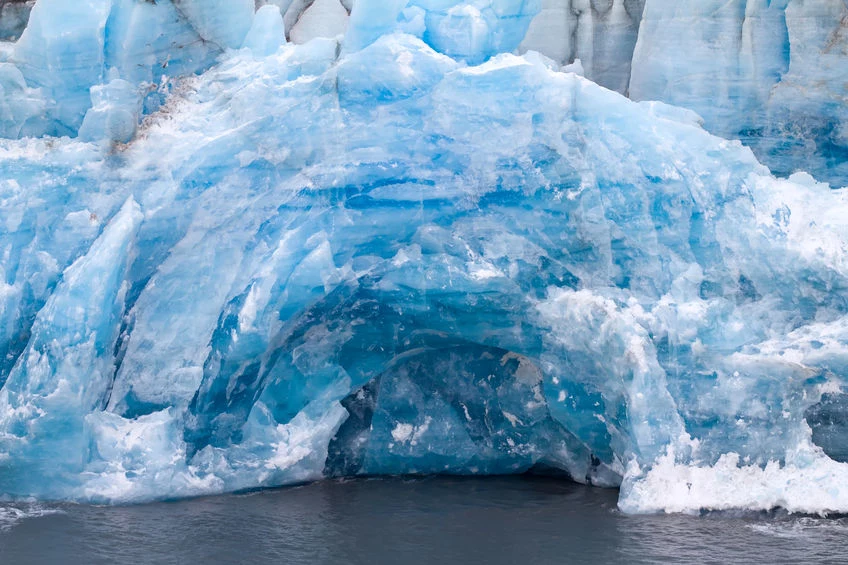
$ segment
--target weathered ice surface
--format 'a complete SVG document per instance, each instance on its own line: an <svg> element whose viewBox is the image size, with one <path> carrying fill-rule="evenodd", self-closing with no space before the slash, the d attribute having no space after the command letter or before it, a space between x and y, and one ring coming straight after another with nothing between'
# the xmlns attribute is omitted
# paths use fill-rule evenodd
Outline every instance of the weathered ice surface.
<svg viewBox="0 0 848 565"><path fill-rule="evenodd" d="M91 89L114 79L126 80L135 91L133 105L143 105L150 109L158 108L168 87L168 77L190 74L209 67L221 51L224 38L241 33L239 47L253 19L252 7L248 7L246 28L242 31L216 34L216 25L222 28L229 19L204 18L204 8L193 8L190 0L172 4L168 0L156 3L127 0L88 0L70 3L63 0L39 0L32 12L28 26L7 60L18 68L30 89L39 89L35 93L23 87L15 89L9 97L11 104L28 108L27 112L11 132L26 135L76 135L83 122L86 112L99 102L101 95ZM36 112L28 101L40 97L40 106Z"/></svg>
<svg viewBox="0 0 848 565"><path fill-rule="evenodd" d="M692 109L704 118L707 129L719 135L742 140L776 173L784 176L803 169L835 187L848 185L848 5L842 0L598 0L545 0L520 49L537 50L565 65L580 58L587 78L639 100L658 100Z"/></svg>
<svg viewBox="0 0 848 565"><path fill-rule="evenodd" d="M843 0L736 0L724 3L718 0L480 0L468 1L399 0L362 8L358 30L395 28L421 37L436 50L475 65L500 52L536 50L565 66L579 60L586 78L638 100L658 100L688 108L703 116L707 130L724 137L743 140L774 173L784 176L805 170L834 187L848 185L847 44L848 7ZM83 15L91 40L85 48L78 38L72 60L61 60L42 45L31 45L13 56L0 48L0 60L9 59L20 67L26 82L7 77L5 87L15 99L13 125L0 126L3 137L46 134L76 135L91 101L87 90L107 78L119 78L135 84L144 100L142 113L157 109L167 88L161 78L197 73L209 67L222 50L242 47L254 5L279 7L287 40L301 44L316 38L334 38L344 33L354 0L241 0L234 2L107 0L70 4L53 0L43 0L33 27L48 26L32 36L49 40L52 30L62 33ZM8 1L0 6L0 38L19 36L34 2ZM80 84L80 91L58 109L51 82ZM105 22L97 17L98 10L111 12ZM39 98L26 88L44 88ZM101 58L100 39L109 46ZM63 8L81 12L68 18ZM361 42L354 32L348 42ZM52 78L41 76L48 67ZM53 58L62 69L53 69Z"/></svg>
<svg viewBox="0 0 848 565"><path fill-rule="evenodd" d="M353 4L303 3L293 26L287 2L218 2L107 0L38 0L27 28L0 68L0 125L8 136L0 147L0 495L121 503L281 485L331 476L364 474L560 472L584 483L622 487L620 506L628 512L781 507L804 512L848 512L848 441L841 432L848 420L848 194L802 173L779 179L743 145L706 132L697 113L660 102L632 101L537 53L514 55L543 2L508 0L358 0ZM714 95L714 116L726 116L717 72L687 92L692 105ZM611 27L632 11L614 3L591 3L581 16ZM720 11L689 19L721 39L737 21ZM329 10L344 28L309 24L309 11ZM646 30L666 16L649 2L640 29ZM723 38L702 64L722 65ZM771 95L799 99L785 84L787 73ZM754 97L759 89L740 79L733 86ZM822 122L838 119L840 107L817 115ZM596 58L583 67L588 76L601 69ZM644 85L661 85L665 70L652 76ZM804 90L811 114L819 100ZM773 76L764 62L756 77ZM814 84L831 89L824 73ZM807 57L819 57L811 39Z"/></svg>
<svg viewBox="0 0 848 565"><path fill-rule="evenodd" d="M16 39L20 36L27 24L30 12L35 3L35 0L0 0L0 40L12 40Z"/></svg>
<svg viewBox="0 0 848 565"><path fill-rule="evenodd" d="M533 50L538 51L566 65L580 59L587 77L601 85L624 94L628 92L631 73L631 63L646 0L543 0L541 13L534 19L521 47L522 51Z"/></svg>
<svg viewBox="0 0 848 565"><path fill-rule="evenodd" d="M634 58L630 94L637 99L659 99L695 110L704 117L706 127L717 134L742 139L778 174L787 174L797 170L807 170L836 187L848 184L848 7L843 0L805 0L712 2L708 1L674 2L648 0Z"/></svg>

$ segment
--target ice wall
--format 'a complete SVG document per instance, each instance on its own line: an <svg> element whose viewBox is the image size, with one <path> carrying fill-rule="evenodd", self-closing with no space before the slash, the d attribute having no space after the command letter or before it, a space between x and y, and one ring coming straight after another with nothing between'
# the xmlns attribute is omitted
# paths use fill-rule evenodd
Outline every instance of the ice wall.
<svg viewBox="0 0 848 565"><path fill-rule="evenodd" d="M848 68L848 49L845 44L848 7L842 0L779 0L689 1L647 0L642 2L546 0L539 16L534 21L520 49L540 51L565 65L579 58L588 78L639 100L660 100L699 112L709 130L724 137L742 139L774 171L783 176L803 169L836 186L848 185L848 139L845 135L848 102L845 85Z"/></svg>
<svg viewBox="0 0 848 565"><path fill-rule="evenodd" d="M848 6L841 0L799 1L670 2L648 0L633 61L630 95L636 99L658 99L695 110L704 117L706 126L719 135L742 139L778 174L787 174L797 170L807 170L836 186L848 185L848 138L845 133L848 122L848 90L844 87L848 76Z"/></svg>
<svg viewBox="0 0 848 565"><path fill-rule="evenodd" d="M4 496L123 502L289 484L329 476L390 473L482 473L562 472L583 483L622 487L621 507L629 511L695 511L702 508L786 508L809 512L848 511L845 380L848 376L848 195L802 174L779 180L742 144L709 135L694 112L662 103L632 101L537 54L513 55L543 3L500 0L457 2L356 0L341 36L331 25L300 45L286 39L311 9L340 12L332 2L303 3L293 25L286 21L295 3L242 4L88 0L86 7L39 0L27 30L0 71L2 126L24 139L0 139L0 491ZM716 18L717 38L736 20ZM614 2L589 13L622 14ZM79 138L42 136L79 128Z"/></svg>
<svg viewBox="0 0 848 565"><path fill-rule="evenodd" d="M580 59L587 77L601 85L622 93L628 93L631 71L631 62L639 31L645 0L544 0L541 12L533 21L521 46L522 51L533 50L538 51L565 65Z"/></svg>
<svg viewBox="0 0 848 565"><path fill-rule="evenodd" d="M83 3L69 3L62 0L39 0L32 12L28 26L7 59L19 69L29 89L37 89L41 103L39 111L32 111L19 122L18 130L25 135L76 135L87 112L98 100L94 100L101 85L113 79L127 80L135 91L136 104L155 109L162 101L169 76L181 76L208 68L222 49L219 45L203 37L194 25L210 27L214 24L202 21L200 13L193 14L194 21L184 14L191 2L183 1L178 7L168 1L155 3L126 0L88 0ZM35 98L26 88L19 88L7 94L9 105L21 106L19 99ZM252 19L252 7L247 7L248 28Z"/></svg>
<svg viewBox="0 0 848 565"><path fill-rule="evenodd" d="M362 6L358 31L373 26L378 36L391 26L419 36L438 51L474 65L499 52L536 50L566 66L579 58L585 77L637 100L660 100L699 112L709 130L724 137L741 139L775 172L784 176L803 169L835 187L848 184L845 77L848 67L844 31L848 10L842 0L755 0L671 2L667 0L487 0L434 2L427 0L402 1ZM106 0L80 6L42 0L45 8L36 10L35 37L46 37L79 18L65 19L63 9L79 10L88 19L80 24L92 38L85 49L80 42L73 50L75 61L60 61L61 54L27 40L8 58L20 68L26 81L8 78L5 89L14 91L13 125L2 127L0 134L9 137L46 133L76 135L88 108L94 104L88 89L115 77L133 83L144 100L142 114L156 109L162 100L162 77L182 76L207 69L222 50L240 48L252 23L252 8L268 5L279 7L287 40L301 45L315 38L332 38L345 34L354 1L264 0L228 2ZM20 28L32 3L13 2L0 7L9 28ZM80 89L58 109L51 79L61 86L71 80ZM135 44L116 45L108 37ZM41 88L41 98L31 91Z"/></svg>

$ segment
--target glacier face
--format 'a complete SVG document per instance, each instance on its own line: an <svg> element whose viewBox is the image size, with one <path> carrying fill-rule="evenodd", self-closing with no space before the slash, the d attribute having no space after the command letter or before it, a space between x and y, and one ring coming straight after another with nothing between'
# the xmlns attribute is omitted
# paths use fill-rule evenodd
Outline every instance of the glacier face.
<svg viewBox="0 0 848 565"><path fill-rule="evenodd" d="M703 117L708 130L723 137L740 138L776 173L784 176L803 169L835 187L848 185L848 109L848 5L842 0L632 0L545 0L542 11L532 25L521 47L539 51L564 64L580 58L588 78L639 100L658 100L692 109Z"/></svg>
<svg viewBox="0 0 848 565"><path fill-rule="evenodd" d="M657 102L633 102L537 54L508 54L528 40L547 3L504 0L384 2L357 0L347 20L331 3L266 2L257 11L242 2L90 0L75 8L57 0L38 0L27 29L8 54L0 108L13 139L0 140L0 492L7 496L121 502L229 491L355 474L564 472L580 482L622 487L621 508L635 512L783 506L797 512L848 511L844 384L848 369L848 195L802 174L779 180L740 143L711 136L694 112ZM311 9L330 14L331 22L304 19ZM303 45L286 42L299 24ZM79 139L46 136L78 131Z"/></svg>
<svg viewBox="0 0 848 565"><path fill-rule="evenodd" d="M772 171L782 176L804 170L834 187L848 185L848 121L845 83L848 78L848 7L843 0L686 0L555 0L471 1L395 0L359 12L348 43L357 43L356 33L380 34L393 25L422 38L438 51L473 64L500 52L536 50L565 66L579 59L588 79L638 100L658 100L692 109L704 118L707 130L723 137L743 140ZM240 47L251 24L252 6L280 8L287 37L298 45L316 37L334 37L345 34L354 0L265 0L226 2L111 0L65 6L93 15L112 5L110 18L101 26L93 26L110 46L102 61L90 60L91 80L82 82L76 114L92 105L87 88L100 83L97 72L118 67L121 77L149 90L161 85L161 79L205 70L223 49ZM60 88L75 78L65 77L38 44L34 53L20 53L18 58L30 86L51 86L38 71L49 73ZM0 5L0 39L18 36L34 0L8 0ZM22 127L0 128L0 136L77 133L82 117L68 114L57 121ZM36 20L55 18L48 28L61 31L76 19L49 5ZM40 105L24 97L20 111L34 118L51 109L56 99L47 95ZM163 97L145 94L148 111L156 110ZM68 71L76 64L65 60L57 65ZM100 53L94 43L91 58Z"/></svg>
<svg viewBox="0 0 848 565"><path fill-rule="evenodd" d="M709 2L691 1L675 3L649 0L646 5L638 42L635 49L629 95L637 99L658 99L695 110L704 117L707 128L719 135L741 139L754 148L758 156L778 174L785 175L797 170L806 170L837 187L848 185L848 88L848 5L843 0L811 1L805 0Z"/></svg>

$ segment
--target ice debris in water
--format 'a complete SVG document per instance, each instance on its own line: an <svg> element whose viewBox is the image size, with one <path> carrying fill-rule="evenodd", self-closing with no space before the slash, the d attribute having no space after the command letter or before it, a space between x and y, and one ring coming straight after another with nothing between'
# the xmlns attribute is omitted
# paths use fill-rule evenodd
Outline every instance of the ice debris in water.
<svg viewBox="0 0 848 565"><path fill-rule="evenodd" d="M622 487L621 508L634 512L782 506L804 512L848 511L848 400L848 195L801 173L779 180L740 143L711 136L696 112L658 102L634 102L593 82L599 60L556 61L534 52L510 54L532 38L534 17L552 9L548 2L508 0L262 2L255 14L251 2L92 0L72 5L60 0L38 0L25 32L0 65L0 128L9 138L0 144L0 494L13 497L125 502L288 484L330 476L366 474L561 472L580 482ZM602 3L591 2L579 13L604 15Z"/></svg>

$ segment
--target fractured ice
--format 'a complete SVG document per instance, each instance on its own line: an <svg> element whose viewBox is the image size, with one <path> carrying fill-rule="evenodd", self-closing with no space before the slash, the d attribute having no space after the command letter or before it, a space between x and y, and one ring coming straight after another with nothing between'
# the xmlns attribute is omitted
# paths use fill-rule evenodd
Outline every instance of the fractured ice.
<svg viewBox="0 0 848 565"><path fill-rule="evenodd" d="M848 511L848 194L802 173L778 179L742 143L712 136L701 124L732 136L733 111L757 107L763 125L782 112L756 96L800 104L832 133L845 128L846 107L818 70L775 71L785 61L763 46L757 64L724 74L722 57L656 43L708 38L724 50L738 20L685 3L634 2L557 3L513 0L281 1L232 1L38 0L22 38L1 51L0 145L0 495L119 503L287 484L329 476L365 474L562 472L581 482L622 487L621 508L632 512L782 506L798 512ZM534 17L550 12L594 18L610 42L582 64L561 68L593 42L581 33L555 45ZM766 134L754 146L770 158L807 159L828 179L842 176L841 149L821 152L818 128L791 130L813 148L766 150ZM707 76L683 89L653 49L696 57ZM757 45L771 45L774 17L743 1L741 14ZM828 1L784 4L786 17L810 9L804 34L827 28ZM631 100L590 80L652 98L666 81L679 87L658 93L704 114L658 102ZM845 62L845 55L806 43L804 58ZM532 51L519 57L520 45L557 48L558 62ZM663 20L677 39L646 39ZM745 95L723 97L723 76ZM683 30L684 16L697 23L695 34Z"/></svg>

